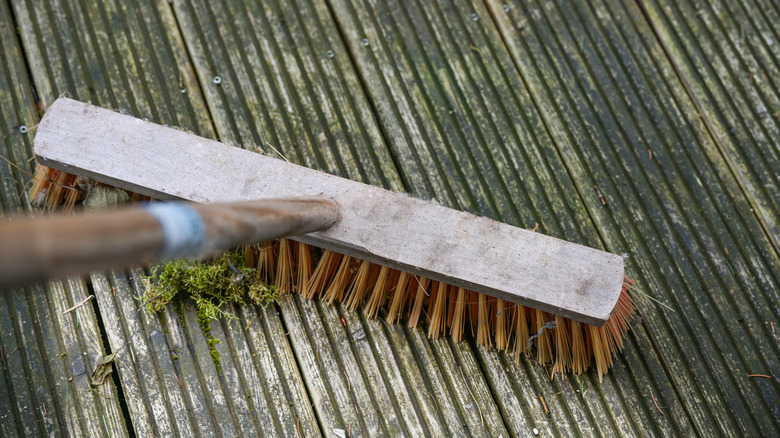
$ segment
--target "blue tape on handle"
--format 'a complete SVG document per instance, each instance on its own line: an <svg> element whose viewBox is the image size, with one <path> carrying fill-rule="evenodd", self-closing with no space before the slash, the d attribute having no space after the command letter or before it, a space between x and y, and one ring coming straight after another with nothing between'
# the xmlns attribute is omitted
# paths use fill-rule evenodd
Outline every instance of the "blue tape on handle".
<svg viewBox="0 0 780 438"><path fill-rule="evenodd" d="M201 216L194 208L187 204L174 202L170 203L157 202L146 205L146 211L160 223L164 238L164 244L160 254L160 260L166 260L179 258L196 257L201 254L205 245L205 227Z"/></svg>

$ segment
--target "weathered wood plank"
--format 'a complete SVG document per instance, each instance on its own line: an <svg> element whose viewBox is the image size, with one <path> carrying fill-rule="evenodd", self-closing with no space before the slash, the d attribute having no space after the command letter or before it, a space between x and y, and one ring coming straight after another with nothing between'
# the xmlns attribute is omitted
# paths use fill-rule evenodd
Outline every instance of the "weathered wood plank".
<svg viewBox="0 0 780 438"><path fill-rule="evenodd" d="M300 374L278 314L278 307L270 306L264 309L242 306L239 310L241 318L235 322L245 333L247 345L246 355L242 355L242 368L245 373L257 374L253 379L247 378L247 383L252 390L259 391L255 399L262 395L267 405L267 413L261 408L255 409L257 415L274 426L274 434L289 436L319 436L319 431ZM275 369L281 372L268 372Z"/></svg>
<svg viewBox="0 0 780 438"><path fill-rule="evenodd" d="M370 328L361 323L360 315L344 311L333 306L320 306L320 319L326 323L326 330L330 336L335 353L341 360L341 370L350 390L356 399L356 411L366 420L368 436L380 435L397 436L407 433L401 421L401 414L396 407L396 402L383 378L384 374L378 365L375 353L366 347L366 343L358 339L372 335ZM371 412L376 412L376 418Z"/></svg>
<svg viewBox="0 0 780 438"><path fill-rule="evenodd" d="M206 395L208 410L217 433L223 436L236 436L241 427L238 423L230 404L226 397L225 390L218 374L204 335L199 326L195 312L191 311L185 311L182 326L190 353L195 374L185 376L193 385L198 384L203 386L203 391Z"/></svg>
<svg viewBox="0 0 780 438"><path fill-rule="evenodd" d="M305 339L309 342L292 343L292 345L311 398L318 410L320 423L326 434L337 428L351 432L352 436L370 436L387 433L363 377L358 371L354 355L344 349L349 343L340 318L333 309L324 309L325 315L330 314L330 319L322 314L316 303L291 296L282 301L281 305L287 328L290 332L290 339ZM318 315L312 318L307 315Z"/></svg>
<svg viewBox="0 0 780 438"><path fill-rule="evenodd" d="M205 383L194 357L195 352L188 339L184 324L183 315L178 314L175 309L167 308L162 317L165 321L165 332L170 352L168 359L173 365L175 374L170 374L177 385L181 382L181 390L185 404L179 406L174 412L177 417L182 417L186 413L190 418L191 426L186 426L199 434L205 436L219 436L219 428L212 404L212 391ZM192 311L186 307L184 311ZM184 426L180 427L184 430Z"/></svg>
<svg viewBox="0 0 780 438"><path fill-rule="evenodd" d="M23 359L24 353L18 353L23 346L18 337L14 321L13 301L11 297L4 296L5 305L0 307L0 325L2 332L4 363L4 377L10 390L9 395L13 394L13 398L8 400L13 406L12 410L18 433L25 435L40 434L44 433L39 424L37 417L38 407L35 402L32 390L28 384L24 369Z"/></svg>
<svg viewBox="0 0 780 438"><path fill-rule="evenodd" d="M28 174L34 169L27 161L31 155L32 137L31 133L39 118L33 98L32 89L26 74L23 56L17 41L14 26L8 5L2 3L0 10L0 44L4 52L0 60L0 100L4 109L0 115L0 134L3 138L0 142L0 166L0 206L2 213L9 214L21 211L25 203L24 188L30 178Z"/></svg>
<svg viewBox="0 0 780 438"><path fill-rule="evenodd" d="M476 357L475 353L467 343L462 342L457 345L450 339L442 338L432 343L439 368L449 382L451 397L458 402L458 407L467 424L471 434L489 436L503 436L508 434L501 415L495 407L495 402L489 388L484 380L483 374Z"/></svg>
<svg viewBox="0 0 780 438"><path fill-rule="evenodd" d="M741 214L747 203L739 196L733 197L732 183L711 170L698 142L686 143L695 146L684 150L674 147L696 121L679 106L691 108L691 102L660 90L679 86L664 60L644 64L651 57L631 54L644 46L628 46L616 39L622 33L634 31L627 24L607 39L597 33L599 27L613 28L611 14L624 7L614 2L608 8L597 3L598 14L592 15L591 8L511 4L509 14L496 1L490 4L519 68L539 102L558 98L574 111L561 111L565 123L550 132L560 136L561 151L568 161L588 163L583 172L572 165L577 179L595 175L595 183L605 191L602 181L630 182L632 189L605 189L608 197L616 196L603 210L593 209L594 217L604 230L612 226L598 218L607 210L624 225L622 229L603 233L608 242L620 234L638 256L633 262L648 276L658 278L663 269L664 283L646 278L660 294L673 289L676 303L693 321L684 325L664 312L649 311L644 323L662 355L662 362L676 370L667 376L674 386L687 389L661 393L661 399L681 397L688 418L674 418L680 428L694 426L705 430L744 431L768 430L771 420L762 397L774 397L762 391L761 397L746 380L727 377L729 370L764 366L777 360L775 349L767 343L758 324L767 316L774 317L774 305L764 295L760 283L776 276L776 262L738 244L767 248L767 240L746 230L755 230L755 219ZM632 420L647 423L655 407L642 399L645 413ZM658 260L669 258L673 267L654 266L644 260L651 254ZM755 328L745 331L729 322L741 317ZM735 289L746 299L733 300L717 291ZM686 370L711 367L721 371L691 376ZM705 321L717 321L726 330L701 330ZM574 133L577 147L569 151L565 132ZM584 15L593 27L586 31L577 23ZM645 32L649 31L639 14L634 24ZM722 260L740 264L744 268L730 269ZM750 353L755 347L765 352L760 359ZM689 338L705 344L698 348L689 344ZM678 363L681 349L685 350L684 363ZM517 32L517 23L523 23L525 32ZM588 144L599 144L599 149L588 150ZM695 267L686 261L692 257L698 262ZM623 393L637 392L626 385ZM696 203L702 210L685 207ZM691 386L691 378L703 381ZM755 277L747 271L764 272ZM683 124L669 120L687 120Z"/></svg>
<svg viewBox="0 0 780 438"><path fill-rule="evenodd" d="M388 436L423 436L431 432L426 426L417 406L408 393L400 388L410 387L411 382L397 364L397 355L384 332L386 322L378 319L365 320L362 314L346 312L325 312L325 319L337 321L342 317L346 323L345 332L349 340L349 344L357 359L357 371L364 376L378 409L382 415Z"/></svg>
<svg viewBox="0 0 780 438"><path fill-rule="evenodd" d="M133 427L138 434L158 435L163 432L172 433L171 423L158 382L148 343L151 331L155 330L155 324L147 318L147 322L152 322L152 328L147 328L143 321L144 315L139 312L136 294L124 276L118 273L109 277L104 274L95 274L90 277L100 310L114 308L115 316L111 318L104 318L104 324L109 342L117 353L114 363L118 370L124 393L134 395L126 397L127 407L133 419ZM122 351L117 350L124 345Z"/></svg>
<svg viewBox="0 0 780 438"><path fill-rule="evenodd" d="M264 427L271 427L270 423L261 424L253 411L255 403L262 402L262 398L255 402L251 389L246 382L242 382L235 361L235 343L233 339L238 333L233 333L228 337L224 328L225 321L213 321L211 325L212 335L220 341L215 348L220 358L220 368L217 372L227 406L233 416L236 425L237 433L247 435L260 432L264 434L270 432ZM240 324L234 324L235 331L240 329ZM233 307L231 313L236 312Z"/></svg>
<svg viewBox="0 0 780 438"><path fill-rule="evenodd" d="M224 373L228 387L234 392L233 398L246 406L247 412L246 416L250 416L254 428L261 432L265 436L273 436L282 434L279 428L279 415L275 414L276 406L271 407L271 401L274 397L267 395L264 383L256 371L252 359L252 354L244 334L244 327L253 320L242 318L222 321L220 325L213 325L215 337L222 340L228 355L221 354ZM293 435L294 422L290 421L286 433ZM233 306L230 310L233 314L246 313Z"/></svg>
<svg viewBox="0 0 780 438"><path fill-rule="evenodd" d="M76 409L71 414L77 418L84 433L102 436L119 434L126 435L126 426L119 407L119 402L112 379L108 379L99 387L94 389L90 386L89 377L100 360L105 354L95 315L91 306L82 306L66 314L63 312L84 299L90 294L82 280L73 279L65 281L49 283L48 292L53 317L57 320L56 336L61 338L64 351L56 351L55 355L63 355L65 371L58 379L67 379Z"/></svg>
<svg viewBox="0 0 780 438"><path fill-rule="evenodd" d="M136 5L107 3L58 1L52 0L36 6L36 2L20 1L13 4L41 106L45 108L63 93L109 107L126 111L164 123L187 127L200 135L213 136L213 131L193 74L188 65L185 51L175 26L175 20L166 1L158 1Z"/></svg>
<svg viewBox="0 0 780 438"><path fill-rule="evenodd" d="M47 363L51 358L44 356L45 352L40 351L38 343L39 331L36 325L41 321L34 319L29 306L28 292L19 291L11 296L13 319L16 323L15 329L20 347L17 354L21 356L24 369L24 373L16 376L15 387L23 385L22 379L25 379L33 396L33 408L35 412L34 418L41 432L47 435L64 433L63 426L58 420L56 407L49 383L54 381Z"/></svg>
<svg viewBox="0 0 780 438"><path fill-rule="evenodd" d="M34 385L34 398L30 400L29 408L37 412L41 433L104 436L108 434L122 436L126 431L115 389L112 381L91 390L84 375L75 375L93 368L92 359L101 355L102 345L94 314L89 307L63 316L63 311L73 305L73 296L80 300L87 296L88 292L82 281L56 282L45 288L33 286L26 291L16 291L4 303L13 306L21 343L17 355L25 355L25 368L29 374L29 383ZM8 212L20 212L26 208L25 186L29 176L22 172L32 170L29 147L37 120L37 111L32 88L17 40L16 30L19 23L12 22L7 3L0 4L0 43L3 53L0 77L0 98L4 110L0 118L3 140L0 155L11 160L19 167L9 168L4 161L0 166L2 175L3 211ZM17 413L12 415L20 423L9 427L27 427L21 424L36 418ZM23 387L15 387L13 397L20 396L22 401L26 392ZM9 370L9 378L17 372ZM73 323L76 316L79 324Z"/></svg>
<svg viewBox="0 0 780 438"><path fill-rule="evenodd" d="M414 409L418 412L424 427L423 432L426 436L433 436L447 430L446 420L443 413L434 396L435 390L431 381L427 379L426 375L438 366L435 362L418 361L416 348L409 340L409 334L422 329L408 329L399 324L391 326L385 326L387 343L386 351L389 352L387 356L380 356L383 361L392 361L397 364L399 372L404 379L406 389L413 404Z"/></svg>
<svg viewBox="0 0 780 438"><path fill-rule="evenodd" d="M425 331L421 329L412 329L407 335L407 340L414 351L415 358L421 370L422 380L426 382L427 388L430 392L430 403L434 406L444 426L441 430L448 436L466 435L472 431L478 434L482 431L481 424L477 428L473 416L467 417L461 408L462 405L473 403L469 398L459 399L450 392L454 382L448 382L446 372L441 368L441 364L434 353L435 343L443 341L436 340L431 343L427 337ZM461 385L460 378L457 384Z"/></svg>
<svg viewBox="0 0 780 438"><path fill-rule="evenodd" d="M770 17L775 8L752 1L728 2L718 5L641 1L641 6L692 99L702 120L713 134L713 149L728 166L729 172L739 183L756 215L765 227L765 237L773 242L775 251L780 251L780 187L776 178L776 170L780 164L780 155L773 146L780 135L780 125L775 116L780 89L775 80L780 69L776 47L773 54L773 39L766 40L767 33L760 30L761 26L767 26L767 18L760 11L768 11ZM751 18L745 16L746 10L751 11Z"/></svg>

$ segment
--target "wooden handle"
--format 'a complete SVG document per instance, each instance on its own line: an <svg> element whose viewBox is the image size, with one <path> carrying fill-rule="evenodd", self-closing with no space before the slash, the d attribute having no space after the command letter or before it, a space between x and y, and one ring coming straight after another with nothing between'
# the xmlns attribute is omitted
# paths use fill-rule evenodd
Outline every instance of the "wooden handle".
<svg viewBox="0 0 780 438"><path fill-rule="evenodd" d="M162 218L143 207L131 207L73 216L55 216L31 220L17 218L0 226L0 287L7 287L32 281L155 262L172 249L171 231L175 234L183 225L169 218ZM195 248L195 253L173 252L179 256L200 257L215 255L227 249L245 244L303 234L327 228L339 218L338 205L332 200L322 197L301 197L215 204L186 204L188 210L194 212L195 221L200 220L201 242L184 242L189 249Z"/></svg>

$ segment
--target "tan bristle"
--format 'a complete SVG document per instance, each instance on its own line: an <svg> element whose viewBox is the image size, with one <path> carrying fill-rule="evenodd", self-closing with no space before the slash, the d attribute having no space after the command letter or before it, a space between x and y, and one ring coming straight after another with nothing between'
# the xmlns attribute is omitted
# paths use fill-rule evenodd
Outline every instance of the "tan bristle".
<svg viewBox="0 0 780 438"><path fill-rule="evenodd" d="M553 351L551 338L550 334L551 330L548 323L548 313L535 309L533 313L535 322L535 331L534 335L537 336L534 340L537 347L537 359L540 364L548 363L553 361Z"/></svg>
<svg viewBox="0 0 780 438"><path fill-rule="evenodd" d="M428 298L426 302L424 311L426 316L426 321L430 321L433 315L432 316L433 309L435 305L439 289L439 281L432 281L428 290Z"/></svg>
<svg viewBox="0 0 780 438"><path fill-rule="evenodd" d="M517 305L516 308L515 328L516 326L515 347L515 355L518 360L520 355L529 353L531 347L529 341L530 336L529 331L529 319L526 307L521 305Z"/></svg>
<svg viewBox="0 0 780 438"><path fill-rule="evenodd" d="M371 285L371 281L376 267L371 263L366 261L362 261L356 273L347 293L344 303L349 309L357 309L362 300L366 290Z"/></svg>
<svg viewBox="0 0 780 438"><path fill-rule="evenodd" d="M355 310L364 303L367 318L377 317L383 309L387 309L387 321L394 324L407 316L409 327L415 327L423 322L428 322L427 336L434 338L448 332L455 341L462 340L467 324L479 345L513 352L516 360L523 354L530 354L534 349L538 363L552 365L551 374L572 372L581 375L594 363L600 380L613 364L612 355L623 348L623 338L636 311L636 307L629 292L634 283L627 279L611 316L603 327L596 327L471 291L325 250L312 271L312 249L306 244L293 245L291 250L282 243L261 245L256 253L259 275L278 287L282 277L287 277L287 291L292 285L290 270L277 265L294 263L297 281L295 289L305 298L313 298L318 295L327 303L342 301L347 309Z"/></svg>
<svg viewBox="0 0 780 438"><path fill-rule="evenodd" d="M256 266L257 261L255 251L255 245L246 245L242 247L242 251L244 256L244 261L247 266Z"/></svg>
<svg viewBox="0 0 780 438"><path fill-rule="evenodd" d="M274 284L274 277L276 268L275 263L274 246L274 242L263 242L260 246L259 252L257 258L257 273L259 278L263 283L270 284Z"/></svg>
<svg viewBox="0 0 780 438"><path fill-rule="evenodd" d="M424 302L427 295L427 290L430 280L423 277L417 277L418 281L414 302L409 318L409 322L408 324L410 328L414 328L419 324Z"/></svg>
<svg viewBox="0 0 780 438"><path fill-rule="evenodd" d="M50 175L52 182L49 188L48 195L45 204L45 208L49 209L53 209L60 205L65 189L64 185L67 179L68 175L67 173L56 170L54 170Z"/></svg>
<svg viewBox="0 0 780 438"><path fill-rule="evenodd" d="M45 206L45 201L48 195L48 190L51 180L49 175L52 170L46 166L38 165L35 170L33 181L29 194L29 197L36 206Z"/></svg>
<svg viewBox="0 0 780 438"><path fill-rule="evenodd" d="M478 344L488 347L492 346L490 319L490 312L488 308L488 297L485 295L480 293L478 296L478 305L477 328L477 340Z"/></svg>
<svg viewBox="0 0 780 438"><path fill-rule="evenodd" d="M437 282L435 297L432 296L433 303L433 307L429 313L430 322L429 323L428 338L436 338L445 333L446 327L446 316L448 292L449 287L446 283Z"/></svg>
<svg viewBox="0 0 780 438"><path fill-rule="evenodd" d="M458 291L459 288L455 286L449 286L449 294L447 308L447 315L446 326L447 328L451 327L454 316L455 309L457 301Z"/></svg>
<svg viewBox="0 0 780 438"><path fill-rule="evenodd" d="M297 263L296 270L297 276L296 291L300 294L305 297L309 296L309 291L308 286L312 273L313 266L311 248L308 244L298 242L296 254L296 259Z"/></svg>
<svg viewBox="0 0 780 438"><path fill-rule="evenodd" d="M607 372L608 367L609 353L605 354L605 347L599 328L591 325L587 325L590 335L590 339L594 358L596 363L597 371L600 381L603 374Z"/></svg>
<svg viewBox="0 0 780 438"><path fill-rule="evenodd" d="M494 337L495 343L495 347L500 350L506 350L508 346L507 319L507 311L504 300L498 298L495 302L496 305L495 310L495 333Z"/></svg>
<svg viewBox="0 0 780 438"><path fill-rule="evenodd" d="M343 256L332 251L328 250L324 251L313 272L308 285L308 290L309 296L304 297L310 299L319 294L323 293L329 285L331 279L335 273Z"/></svg>
<svg viewBox="0 0 780 438"><path fill-rule="evenodd" d="M571 368L572 364L570 330L567 318L555 315L556 328L554 329L555 335L555 354L556 354L554 370L565 374Z"/></svg>
<svg viewBox="0 0 780 438"><path fill-rule="evenodd" d="M294 280L294 274L293 253L291 243L289 239L284 238L279 241L279 246L277 262L277 267L275 276L277 289L282 293L292 292Z"/></svg>
<svg viewBox="0 0 780 438"><path fill-rule="evenodd" d="M468 292L463 287L457 289L457 296L455 301L455 305L452 322L450 328L450 335L454 341L458 342L462 339L466 318L466 313Z"/></svg>
<svg viewBox="0 0 780 438"><path fill-rule="evenodd" d="M398 323L403 315L403 313L408 294L407 291L409 284L410 274L409 274L400 270L397 282L396 283L391 291L392 297L390 306L388 310L387 321L391 324Z"/></svg>
<svg viewBox="0 0 780 438"><path fill-rule="evenodd" d="M582 374L589 368L590 360L586 346L586 340L582 328L582 323L575 321L570 321L569 327L570 329L571 349L572 363L572 371L576 374Z"/></svg>
<svg viewBox="0 0 780 438"><path fill-rule="evenodd" d="M69 213L72 212L77 202L81 200L83 196L82 192L76 189L77 186L85 182L82 178L78 177L69 177L65 179L68 185L64 193L64 199L63 203L62 208L65 213Z"/></svg>
<svg viewBox="0 0 780 438"><path fill-rule="evenodd" d="M365 310L367 317L372 318L376 316L386 300L391 287L391 278L392 270L388 267L382 266L367 303Z"/></svg>
<svg viewBox="0 0 780 438"><path fill-rule="evenodd" d="M322 299L329 304L342 300L345 292L349 286L354 273L353 258L349 256L344 256L341 261L337 270L330 284L323 294Z"/></svg>
<svg viewBox="0 0 780 438"><path fill-rule="evenodd" d="M420 281L420 277L411 274L407 285L404 302L402 305L403 307L403 316L407 316L410 314L416 300L417 295L417 291Z"/></svg>

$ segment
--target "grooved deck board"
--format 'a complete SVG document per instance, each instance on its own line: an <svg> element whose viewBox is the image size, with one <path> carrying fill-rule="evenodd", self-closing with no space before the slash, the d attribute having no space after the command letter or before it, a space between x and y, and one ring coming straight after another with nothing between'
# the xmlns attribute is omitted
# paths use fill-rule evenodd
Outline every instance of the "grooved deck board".
<svg viewBox="0 0 780 438"><path fill-rule="evenodd" d="M620 368L609 376L622 398L636 399L625 426L638 427L660 413L646 396L650 390L661 405L681 406L681 415L668 416L678 432L690 428L704 434L766 434L777 427L776 389L747 377L754 369L777 370L778 346L766 323L777 319L778 261L770 240L761 233L761 223L750 212L749 200L744 197L718 157L710 153L713 139L697 119L695 108L634 3L604 1L588 6L566 7L559 3L512 5L508 14L499 3L490 3L516 63L539 104L558 102L561 128L552 130L559 138L560 149L576 180L580 180L585 194L597 183L608 199L604 208L590 209L602 226L602 233L612 251L630 253L628 275L634 275L644 289L673 308L674 312L655 306L646 306L641 330L634 331L629 344L654 344L654 350L638 349L648 369L644 374L641 365L629 361L632 379L620 379ZM631 346L622 358L631 358Z"/></svg>
<svg viewBox="0 0 780 438"><path fill-rule="evenodd" d="M87 383L88 375L104 351L96 317L91 306L84 306L66 315L62 312L90 295L82 280L64 280L42 285L34 285L1 293L0 298L0 365L2 372L0 387L0 434L4 436L66 435L119 436L126 434L125 423L113 383L109 381L93 389ZM9 5L4 2L0 4L0 97L0 134L0 154L4 159L0 164L0 216L28 213L25 191L34 165L30 161L35 126L40 118L22 49L17 39L16 26ZM23 134L21 127L27 127L28 131Z"/></svg>
<svg viewBox="0 0 780 438"><path fill-rule="evenodd" d="M125 434L130 426L137 436L231 435L238 430L244 435L321 435L288 344L283 342L283 328L275 312L248 313L242 321L255 321L250 338L243 335L240 324L215 321L213 329L223 341L217 348L223 358L223 373L218 375L193 309L186 310L181 319L173 309L156 317L146 314L137 299L145 271L137 269L125 272L95 273L89 279L106 332L99 334L96 327L86 335L72 336L61 341L70 351L82 344L90 347L88 372L92 371L92 362L102 357L103 336L117 356L114 362L129 418L122 417L115 392L104 402L99 391L89 391L87 373L74 380L72 402L95 409L70 410L65 418L83 429L70 426L64 434L99 436ZM45 109L61 93L92 103L213 137L213 126L169 3L162 1L131 4L95 2L17 2L12 3L41 109ZM38 400L20 390L19 396L9 396L3 402L18 399L16 425L28 428L37 420L31 409L44 409L50 399ZM84 282L73 282L61 293L54 288L42 297L66 309L78 301L65 293L87 296ZM24 157L13 156L14 161L31 167L29 146L19 142L27 151ZM271 347L274 360L254 361L251 350L267 356ZM36 367L48 366L49 360L39 356L29 360ZM12 97L31 99L33 93L14 93ZM96 320L81 316L81 327ZM115 383L110 377L104 387L113 389ZM72 325L61 329L64 334L74 330ZM59 394L63 403L69 402L65 394ZM22 313L25 322L34 318ZM220 324L229 329L229 337Z"/></svg>
<svg viewBox="0 0 780 438"><path fill-rule="evenodd" d="M780 8L769 0L700 2L655 0L537 1L370 1L356 0L112 2L14 0L0 3L0 154L28 171L33 133L21 134L19 126L35 127L41 110L62 93L98 104L349 178L414 195L516 225L628 256L626 274L663 305L646 303L612 369L600 383L595 373L555 377L533 360L446 339L428 340L425 328L411 329L319 303L288 296L279 306L234 308L238 319L213 322L223 371L218 375L194 311L169 309L155 317L138 311L141 270L92 274L88 280L67 280L0 297L0 435L106 435L168 436L335 436L335 428L355 436L536 436L670 436L768 436L780 429L780 283L778 111ZM23 187L29 178L3 161L0 165L0 204L4 213L24 211ZM118 352L116 361L121 393L109 382L91 392L82 373L109 348ZM89 295L88 283L98 299L65 316L61 312ZM126 399L128 420L120 409L119 395Z"/></svg>
<svg viewBox="0 0 780 438"><path fill-rule="evenodd" d="M766 237L772 241L776 254L780 249L780 153L777 146L780 135L780 86L777 81L780 70L780 8L775 2L759 0L746 0L738 2L684 3L642 0L637 3L644 9L647 19L700 114L702 121L713 134L712 154L718 154L727 166L728 171L738 183L765 229Z"/></svg>

